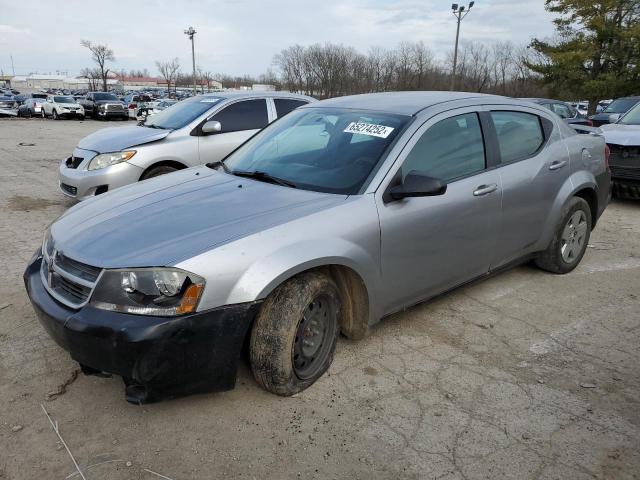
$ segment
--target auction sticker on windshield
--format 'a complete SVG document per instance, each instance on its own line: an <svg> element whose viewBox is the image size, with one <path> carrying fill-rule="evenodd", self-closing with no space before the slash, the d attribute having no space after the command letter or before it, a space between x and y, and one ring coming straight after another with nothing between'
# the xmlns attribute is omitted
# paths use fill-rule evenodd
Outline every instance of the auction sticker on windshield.
<svg viewBox="0 0 640 480"><path fill-rule="evenodd" d="M348 133L360 134L378 137L383 138L387 138L394 129L395 128L386 126L360 122L351 122L343 132Z"/></svg>

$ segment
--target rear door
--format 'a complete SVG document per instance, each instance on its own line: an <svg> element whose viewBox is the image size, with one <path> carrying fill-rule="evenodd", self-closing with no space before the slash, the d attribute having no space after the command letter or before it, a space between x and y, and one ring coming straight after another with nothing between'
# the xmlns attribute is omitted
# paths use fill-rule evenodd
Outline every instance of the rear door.
<svg viewBox="0 0 640 480"><path fill-rule="evenodd" d="M532 252L541 236L544 226L561 187L570 173L570 168L568 152L554 121L541 112L527 107L505 106L490 106L488 115L494 130L489 133L495 138L499 153L499 171L503 191L502 216L498 239L496 243L492 268L502 265Z"/></svg>
<svg viewBox="0 0 640 480"><path fill-rule="evenodd" d="M266 98L240 100L226 106L208 119L220 122L222 127L221 132L198 136L200 163L207 163L221 160L237 147L269 123L269 117Z"/></svg>

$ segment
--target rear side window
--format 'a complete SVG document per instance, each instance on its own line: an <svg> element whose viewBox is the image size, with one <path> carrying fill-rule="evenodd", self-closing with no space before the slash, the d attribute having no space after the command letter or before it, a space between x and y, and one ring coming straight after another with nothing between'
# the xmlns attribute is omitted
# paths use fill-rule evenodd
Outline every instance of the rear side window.
<svg viewBox="0 0 640 480"><path fill-rule="evenodd" d="M237 102L228 106L210 119L220 122L223 133L229 132L258 129L265 127L268 123L267 102L263 99L256 99Z"/></svg>
<svg viewBox="0 0 640 480"><path fill-rule="evenodd" d="M553 104L553 111L557 114L562 118L565 119L570 118L573 116L571 111L569 107L563 104L558 103L554 103L556 104Z"/></svg>
<svg viewBox="0 0 640 480"><path fill-rule="evenodd" d="M274 99L275 107L276 107L277 117L279 118L289 113L293 110L303 105L305 105L309 102L299 100L291 99Z"/></svg>
<svg viewBox="0 0 640 480"><path fill-rule="evenodd" d="M544 134L539 116L523 112L503 111L492 111L491 116L496 129L502 164L513 162L527 158L535 154L544 143Z"/></svg>
<svg viewBox="0 0 640 480"><path fill-rule="evenodd" d="M445 119L431 126L416 143L407 157L402 167L402 174L403 180L412 169L421 173L447 182L459 178L477 173L485 169L485 152L483 138L479 120L476 113L470 113Z"/></svg>

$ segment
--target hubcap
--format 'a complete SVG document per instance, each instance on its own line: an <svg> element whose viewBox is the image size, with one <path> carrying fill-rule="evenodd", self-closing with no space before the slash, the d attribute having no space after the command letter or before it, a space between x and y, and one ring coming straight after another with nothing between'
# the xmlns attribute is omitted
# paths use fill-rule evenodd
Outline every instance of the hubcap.
<svg viewBox="0 0 640 480"><path fill-rule="evenodd" d="M323 365L330 352L336 326L336 308L332 299L327 295L322 294L317 297L307 306L299 323L294 341L293 358L294 371L299 378L304 379L313 377Z"/></svg>
<svg viewBox="0 0 640 480"><path fill-rule="evenodd" d="M570 218L564 228L561 239L561 251L562 259L567 263L573 263L581 253L585 240L588 228L586 215L584 211L578 209Z"/></svg>

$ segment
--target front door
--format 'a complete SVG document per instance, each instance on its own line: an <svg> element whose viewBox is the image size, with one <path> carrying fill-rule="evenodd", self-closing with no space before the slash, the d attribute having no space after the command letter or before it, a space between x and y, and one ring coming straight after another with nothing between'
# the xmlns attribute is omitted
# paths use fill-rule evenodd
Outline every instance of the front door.
<svg viewBox="0 0 640 480"><path fill-rule="evenodd" d="M198 137L200 163L207 163L221 160L236 148L269 123L269 118L266 99L251 99L238 101L227 106L208 119L220 122L222 127L221 132L211 134Z"/></svg>
<svg viewBox="0 0 640 480"><path fill-rule="evenodd" d="M404 178L412 170L447 182L446 192L442 195L383 202L381 195L377 197L381 231L382 276L386 286L385 297L386 313L445 291L464 282L487 273L490 265L490 251L496 236L495 231L500 219L502 193L499 174L495 169L488 170L482 131L478 113L469 108L441 114L428 121L412 138L399 159L400 171L390 173Z"/></svg>

